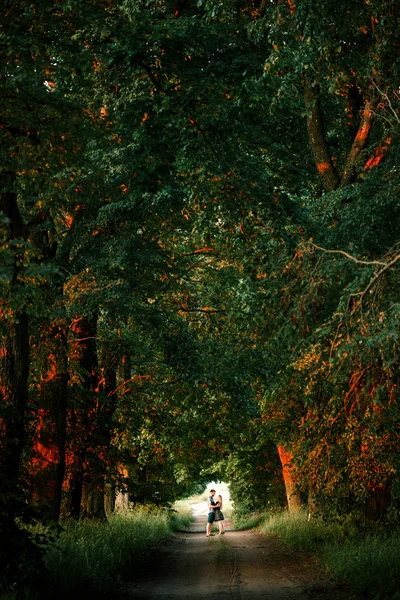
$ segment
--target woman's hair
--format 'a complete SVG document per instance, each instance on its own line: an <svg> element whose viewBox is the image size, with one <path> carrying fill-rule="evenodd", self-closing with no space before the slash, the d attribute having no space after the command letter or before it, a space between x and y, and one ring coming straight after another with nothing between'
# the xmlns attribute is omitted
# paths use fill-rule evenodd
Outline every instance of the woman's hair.
<svg viewBox="0 0 400 600"><path fill-rule="evenodd" d="M218 501L220 505L220 507L221 509L223 504L222 497L219 493L218 497Z"/></svg>

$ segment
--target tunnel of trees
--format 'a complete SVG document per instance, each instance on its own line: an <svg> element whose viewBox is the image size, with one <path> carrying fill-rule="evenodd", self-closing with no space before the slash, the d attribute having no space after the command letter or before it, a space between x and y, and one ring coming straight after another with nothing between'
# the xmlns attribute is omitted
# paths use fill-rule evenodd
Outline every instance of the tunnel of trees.
<svg viewBox="0 0 400 600"><path fill-rule="evenodd" d="M118 493L129 494L130 502L166 505L213 478L230 482L233 499L247 498L246 510L278 505L340 515L355 510L370 522L398 516L400 507L399 464L400 270L400 177L400 17L397 0L221 0L58 0L6 0L1 16L0 195L0 552L6 575L12 577L13 560L34 543L17 522L32 518L55 522L61 517L106 519Z"/></svg>

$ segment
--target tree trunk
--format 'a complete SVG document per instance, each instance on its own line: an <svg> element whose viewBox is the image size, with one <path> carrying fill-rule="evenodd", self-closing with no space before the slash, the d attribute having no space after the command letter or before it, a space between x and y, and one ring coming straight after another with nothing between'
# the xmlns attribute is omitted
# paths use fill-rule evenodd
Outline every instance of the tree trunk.
<svg viewBox="0 0 400 600"><path fill-rule="evenodd" d="M78 520L80 518L82 497L83 485L83 475L82 475L78 465L74 465L73 473L69 481L69 501L67 510L67 514L74 519Z"/></svg>
<svg viewBox="0 0 400 600"><path fill-rule="evenodd" d="M116 497L115 506L116 510L120 512L122 512L128 510L129 506L129 495L127 492L119 491Z"/></svg>
<svg viewBox="0 0 400 600"><path fill-rule="evenodd" d="M47 328L46 335L44 342L47 352L47 356L42 377L37 425L30 465L30 473L32 478L31 493L31 505L37 509L38 514L42 520L58 521L60 510L62 485L65 465L65 448L66 414L68 387L68 381L67 342L64 330L55 324Z"/></svg>
<svg viewBox="0 0 400 600"><path fill-rule="evenodd" d="M0 392L2 403L1 411L0 448L1 452L0 467L4 480L2 484L2 493L5 485L11 489L17 485L20 461L24 440L25 426L24 428L25 414L28 398L29 350L28 319L25 313L12 315L13 321L5 326L7 331L0 339ZM0 317L4 317L4 312Z"/></svg>
<svg viewBox="0 0 400 600"><path fill-rule="evenodd" d="M108 470L108 456L111 439L111 435L116 396L116 372L114 365L112 349L103 348L103 358L98 385L92 390L95 392L94 405L90 411L90 417L88 425L88 445L86 455L86 471L84 475L82 498L81 517L100 520L106 520L105 503L106 475ZM96 360L92 364L92 371L97 371L97 353ZM93 353L92 359L96 358Z"/></svg>
<svg viewBox="0 0 400 600"><path fill-rule="evenodd" d="M308 493L308 512L307 516L308 520L310 520L322 514L322 508L320 503L317 499L314 486L310 483Z"/></svg>
<svg viewBox="0 0 400 600"><path fill-rule="evenodd" d="M91 477L90 480L84 481L82 490L81 513L81 518L94 519L101 521L106 521L107 519L105 509L105 491L104 476L98 477Z"/></svg>
<svg viewBox="0 0 400 600"><path fill-rule="evenodd" d="M86 316L75 320L72 329L76 339L73 344L72 358L77 361L83 372L83 379L81 387L74 390L74 404L69 411L71 430L71 438L70 442L68 483L69 503L67 511L70 516L77 519L80 517L85 471L85 465L88 455L88 449L90 445L91 428L94 410L95 410L93 396L98 387L97 360L96 338L97 334L97 314L90 318Z"/></svg>
<svg viewBox="0 0 400 600"><path fill-rule="evenodd" d="M305 101L307 113L307 124L308 136L314 157L315 163L323 185L326 191L329 192L338 188L340 182L338 173L333 163L326 139L323 123L323 119L320 102L319 85L313 85L308 79L305 83Z"/></svg>
<svg viewBox="0 0 400 600"><path fill-rule="evenodd" d="M5 488L15 493L18 480L20 460L24 441L24 425L26 408L28 400L29 348L28 317L23 310L13 313L11 308L7 307L6 298L0 311L0 319L3 324L3 329L0 335L0 398L2 399L0 417L0 471L2 494L4 498L6 494ZM5 235L7 241L26 239L27 233L19 211L16 193L14 192L15 174L10 172L3 172L0 193L0 212L4 213L8 220ZM15 260L12 266L12 277L10 285L11 293L17 280L19 268Z"/></svg>
<svg viewBox="0 0 400 600"><path fill-rule="evenodd" d="M115 507L117 511L124 511L128 510L129 506L129 493L127 492L128 486L123 484L118 491L115 502ZM120 465L118 470L120 477L122 480L122 482L128 482L129 474L128 470L124 466Z"/></svg>
<svg viewBox="0 0 400 600"><path fill-rule="evenodd" d="M114 513L116 505L116 487L114 483L107 483L105 487L104 504L106 515L107 517L113 513Z"/></svg>
<svg viewBox="0 0 400 600"><path fill-rule="evenodd" d="M105 353L106 357L104 361L103 372L103 380L100 389L104 396L103 415L100 415L102 426L102 435L104 447L104 456L100 463L106 462L106 469L105 486L103 480L104 492L104 506L106 515L115 511L115 496L116 492L115 485L115 480L114 465L110 465L108 458L108 452L111 443L112 435L113 418L116 406L117 371L114 367L114 362L112 358L112 352L110 351ZM107 480L107 473L110 478Z"/></svg>
<svg viewBox="0 0 400 600"><path fill-rule="evenodd" d="M289 513L297 512L301 507L300 493L297 488L294 481L292 472L293 468L291 464L292 458L291 454L285 450L283 446L279 446L277 448L282 467L282 472L286 493Z"/></svg>
<svg viewBox="0 0 400 600"><path fill-rule="evenodd" d="M391 503L391 486L389 482L388 484L381 484L371 491L369 496L365 503L365 517L367 522L373 523L383 519Z"/></svg>

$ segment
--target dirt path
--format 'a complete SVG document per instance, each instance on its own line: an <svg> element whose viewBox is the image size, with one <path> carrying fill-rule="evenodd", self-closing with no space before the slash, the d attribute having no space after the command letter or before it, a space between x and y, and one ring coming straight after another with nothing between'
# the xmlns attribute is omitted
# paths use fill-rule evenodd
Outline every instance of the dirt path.
<svg viewBox="0 0 400 600"><path fill-rule="evenodd" d="M288 551L274 535L262 535L252 531L234 531L226 521L227 534L220 536L205 538L206 511L203 503L195 508L196 519L192 525L190 532L179 534L158 551L152 565L143 570L135 582L129 583L124 595L127 599L144 600L165 600L174 599L207 600L307 600L357 600L354 596L334 585L310 558Z"/></svg>

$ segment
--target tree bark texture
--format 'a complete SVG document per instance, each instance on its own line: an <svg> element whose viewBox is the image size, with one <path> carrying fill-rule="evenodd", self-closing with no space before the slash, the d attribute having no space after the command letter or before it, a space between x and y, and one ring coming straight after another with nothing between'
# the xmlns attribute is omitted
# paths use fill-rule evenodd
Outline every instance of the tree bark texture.
<svg viewBox="0 0 400 600"><path fill-rule="evenodd" d="M300 493L295 484L293 476L292 457L290 453L286 451L282 445L277 448L282 467L282 472L286 493L289 512L297 512L301 507Z"/></svg>

